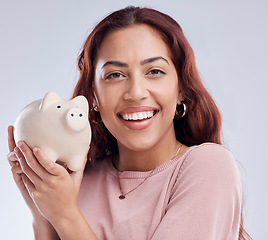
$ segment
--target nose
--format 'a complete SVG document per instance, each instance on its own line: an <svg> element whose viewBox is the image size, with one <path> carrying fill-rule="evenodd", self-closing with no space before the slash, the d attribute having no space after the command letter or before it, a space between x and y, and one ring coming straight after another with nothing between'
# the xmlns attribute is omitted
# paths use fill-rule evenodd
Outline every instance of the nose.
<svg viewBox="0 0 268 240"><path fill-rule="evenodd" d="M81 131L86 127L87 123L87 117L85 113L82 109L75 107L77 108L72 108L67 112L66 117L65 115L67 125L69 128L70 129L77 132Z"/></svg>
<svg viewBox="0 0 268 240"><path fill-rule="evenodd" d="M145 79L144 81L141 76L140 78L137 77L133 78L130 78L128 81L127 85L127 89L124 94L123 96L124 100L131 101L139 101L145 99L149 96L149 92L146 86L146 84Z"/></svg>

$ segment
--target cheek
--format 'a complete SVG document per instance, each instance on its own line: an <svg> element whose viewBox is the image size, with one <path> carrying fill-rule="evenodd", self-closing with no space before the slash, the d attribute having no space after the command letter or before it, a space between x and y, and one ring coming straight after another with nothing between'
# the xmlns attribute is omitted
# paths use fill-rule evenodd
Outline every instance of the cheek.
<svg viewBox="0 0 268 240"><path fill-rule="evenodd" d="M119 92L113 89L103 87L105 88L99 89L98 88L97 95L100 111L100 113L103 119L110 118L111 118L111 115L113 115L115 111L121 96Z"/></svg>
<svg viewBox="0 0 268 240"><path fill-rule="evenodd" d="M158 100L164 105L169 105L173 106L174 105L176 106L178 101L179 95L178 84L174 81L168 81L157 87L159 88L155 89L155 91L156 96L158 96Z"/></svg>
<svg viewBox="0 0 268 240"><path fill-rule="evenodd" d="M163 117L166 119L172 120L175 114L176 108L178 101L178 87L175 86L177 85L171 85L167 86L167 83L165 87L164 85L161 92L162 93L158 95L158 104L161 106L162 110Z"/></svg>

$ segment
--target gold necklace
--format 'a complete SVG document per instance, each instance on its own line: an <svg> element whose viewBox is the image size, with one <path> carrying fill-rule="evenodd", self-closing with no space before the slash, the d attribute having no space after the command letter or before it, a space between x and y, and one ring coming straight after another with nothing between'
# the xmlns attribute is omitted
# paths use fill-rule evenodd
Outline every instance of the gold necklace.
<svg viewBox="0 0 268 240"><path fill-rule="evenodd" d="M127 195L135 190L140 186L150 177L151 177L157 167L152 170L151 171L149 175L139 184L137 186L126 193L123 193L119 177L118 164L119 163L117 160L116 168L117 172L117 176L120 192L121 193L119 197L120 200L122 200L126 198L126 194ZM181 144L173 158L170 160L172 160L177 156L180 151L183 144Z"/></svg>

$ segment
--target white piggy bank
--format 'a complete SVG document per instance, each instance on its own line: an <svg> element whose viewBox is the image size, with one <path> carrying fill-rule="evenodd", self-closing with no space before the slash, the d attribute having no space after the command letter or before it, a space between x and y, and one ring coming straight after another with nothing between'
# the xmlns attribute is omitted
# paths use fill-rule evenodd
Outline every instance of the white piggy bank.
<svg viewBox="0 0 268 240"><path fill-rule="evenodd" d="M14 136L16 143L20 140L24 140L30 148L38 147L43 150L46 155L54 162L58 161L63 162L70 170L75 171L80 170L82 167L88 151L91 139L91 130L88 118L88 113L89 109L87 99L83 96L78 96L71 100L63 100L55 92L48 92L43 99L40 99L29 104L22 110L15 122L14 127Z"/></svg>

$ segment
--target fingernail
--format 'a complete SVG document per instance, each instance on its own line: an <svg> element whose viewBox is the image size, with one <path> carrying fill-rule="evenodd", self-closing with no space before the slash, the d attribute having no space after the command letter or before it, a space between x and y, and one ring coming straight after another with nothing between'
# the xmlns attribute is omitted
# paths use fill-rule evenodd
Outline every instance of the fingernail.
<svg viewBox="0 0 268 240"><path fill-rule="evenodd" d="M15 153L19 153L19 149L16 147L15 146L14 151Z"/></svg>
<svg viewBox="0 0 268 240"><path fill-rule="evenodd" d="M7 158L11 161L17 161L17 160L16 156L14 152L10 152L7 156Z"/></svg>
<svg viewBox="0 0 268 240"><path fill-rule="evenodd" d="M16 144L20 147L21 147L23 143L21 142L23 141L20 141Z"/></svg>
<svg viewBox="0 0 268 240"><path fill-rule="evenodd" d="M11 152L7 154L7 158L11 158L14 157L14 152Z"/></svg>
<svg viewBox="0 0 268 240"><path fill-rule="evenodd" d="M36 153L38 150L37 146L36 148L35 146L33 149L33 153L34 151Z"/></svg>

